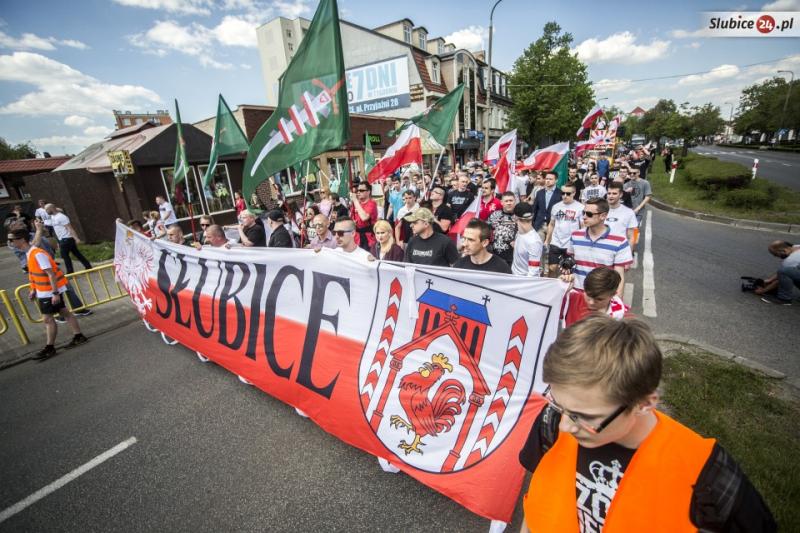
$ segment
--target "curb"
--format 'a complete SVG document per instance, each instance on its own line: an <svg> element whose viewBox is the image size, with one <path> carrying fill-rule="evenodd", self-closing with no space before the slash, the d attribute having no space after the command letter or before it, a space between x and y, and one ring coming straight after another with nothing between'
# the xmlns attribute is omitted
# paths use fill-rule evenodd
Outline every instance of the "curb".
<svg viewBox="0 0 800 533"><path fill-rule="evenodd" d="M794 385L795 380L791 379L787 379L787 375L748 358L736 355L728 351L685 336L668 334L660 334L655 335L656 341L665 341L691 345L713 354L719 357L741 365L774 379L787 380L787 382Z"/></svg>
<svg viewBox="0 0 800 533"><path fill-rule="evenodd" d="M765 231L776 231L796 234L800 234L800 225L794 224L775 223L744 219L740 219L709 214L676 207L665 203L651 196L650 205L658 209L686 217L706 221L719 223L749 229Z"/></svg>

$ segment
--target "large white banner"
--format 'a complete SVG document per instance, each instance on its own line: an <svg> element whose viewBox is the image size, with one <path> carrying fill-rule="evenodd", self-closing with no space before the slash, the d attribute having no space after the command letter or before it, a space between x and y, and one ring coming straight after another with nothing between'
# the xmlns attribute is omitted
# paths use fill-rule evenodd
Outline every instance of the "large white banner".
<svg viewBox="0 0 800 533"><path fill-rule="evenodd" d="M410 94L408 68L408 59L405 55L396 58L351 68L345 71L350 113L363 114L369 114L403 108L410 106Z"/></svg>
<svg viewBox="0 0 800 533"><path fill-rule="evenodd" d="M544 355L557 334L563 287L559 281L452 269L355 260L342 252L289 249L195 249L162 241L151 241L119 224L115 252L116 273L143 318L154 327L307 414L323 428L348 443L387 460L405 472L487 518L509 522L524 475L517 456L544 401L537 393L542 390L541 371Z"/></svg>

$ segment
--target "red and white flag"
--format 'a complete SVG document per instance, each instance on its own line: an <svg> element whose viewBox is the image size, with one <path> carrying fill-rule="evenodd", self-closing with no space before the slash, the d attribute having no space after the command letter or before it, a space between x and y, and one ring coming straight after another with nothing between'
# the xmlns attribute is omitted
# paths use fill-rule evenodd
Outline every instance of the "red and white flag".
<svg viewBox="0 0 800 533"><path fill-rule="evenodd" d="M421 169L422 163L422 152L419 126L414 125L410 125L402 131L393 145L389 147L385 154L370 171L367 177L370 183L389 176L402 166L417 162Z"/></svg>
<svg viewBox="0 0 800 533"><path fill-rule="evenodd" d="M480 195L476 195L472 202L465 211L451 227L449 231L449 235L457 237L460 236L463 232L470 220L478 217L480 206Z"/></svg>
<svg viewBox="0 0 800 533"><path fill-rule="evenodd" d="M553 169L561 159L569 150L569 142L562 142L535 151L524 160L521 170L540 170L544 171Z"/></svg>
<svg viewBox="0 0 800 533"><path fill-rule="evenodd" d="M577 131L576 136L579 137L586 131L590 129L597 118L603 115L603 109L599 106L595 106L584 118L582 121L581 126Z"/></svg>
<svg viewBox="0 0 800 533"><path fill-rule="evenodd" d="M495 143L490 147L485 156L484 162L490 165L496 165L493 177L496 180L498 192L505 192L508 188L512 177L516 171L516 152L517 130L515 129L506 133Z"/></svg>
<svg viewBox="0 0 800 533"><path fill-rule="evenodd" d="M608 129L608 136L616 136L616 132L618 128L622 121L622 115L618 115L613 118L609 124Z"/></svg>

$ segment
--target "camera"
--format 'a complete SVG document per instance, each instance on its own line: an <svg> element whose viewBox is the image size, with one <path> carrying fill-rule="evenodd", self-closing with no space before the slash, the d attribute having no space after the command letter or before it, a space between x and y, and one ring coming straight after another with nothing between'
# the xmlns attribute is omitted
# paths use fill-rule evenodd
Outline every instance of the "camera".
<svg viewBox="0 0 800 533"><path fill-rule="evenodd" d="M576 264L574 258L570 255L563 255L559 262L559 266L560 270L571 273L574 268Z"/></svg>
<svg viewBox="0 0 800 533"><path fill-rule="evenodd" d="M755 290L755 289L763 287L765 283L763 279L746 276L741 276L741 288L742 292L750 292Z"/></svg>

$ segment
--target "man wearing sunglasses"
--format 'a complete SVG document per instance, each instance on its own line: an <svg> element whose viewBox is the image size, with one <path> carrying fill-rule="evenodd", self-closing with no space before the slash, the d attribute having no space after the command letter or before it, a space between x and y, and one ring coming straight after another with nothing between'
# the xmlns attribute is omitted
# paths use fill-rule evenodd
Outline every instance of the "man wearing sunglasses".
<svg viewBox="0 0 800 533"><path fill-rule="evenodd" d="M334 249L338 246L332 232L329 229L330 225L330 221L325 215L320 213L314 216L312 223L315 230L316 234L310 241L306 247L311 249L318 250L324 247Z"/></svg>
<svg viewBox="0 0 800 533"><path fill-rule="evenodd" d="M369 252L357 245L354 238L356 231L356 223L350 219L341 219L336 221L334 228L333 233L337 246L335 250L348 255L358 260L367 262L376 260Z"/></svg>
<svg viewBox="0 0 800 533"><path fill-rule="evenodd" d="M548 269L549 277L556 277L558 268L562 256L566 254L569 241L573 232L578 231L582 227L583 205L576 200L577 189L573 184L568 182L561 187L562 200L552 207L551 214L544 243L548 250Z"/></svg>
<svg viewBox="0 0 800 533"><path fill-rule="evenodd" d="M656 409L659 399L658 388L662 371L662 354L648 325L637 320L616 320L603 316L592 316L566 329L548 351L543 364L543 380L549 385L544 394L548 403L537 418L519 457L522 465L533 473L524 504L526 532L570 532L629 531L634 532L719 531L754 532L775 531L777 527L768 507L733 459L711 438L704 438Z"/></svg>
<svg viewBox="0 0 800 533"><path fill-rule="evenodd" d="M622 279L617 294L622 297L625 270L630 267L633 261L631 249L627 239L624 235L614 235L605 223L608 215L609 207L607 200L600 198L592 198L585 203L582 217L585 230L576 231L571 235L567 249L567 253L574 256L576 266L573 272L574 278L574 285L576 289L583 290L585 277L595 268L602 266L610 267L617 271Z"/></svg>
<svg viewBox="0 0 800 533"><path fill-rule="evenodd" d="M376 202L370 199L371 188L367 182L361 182L357 185L355 194L351 193L351 199L350 218L356 223L356 230L359 235L358 247L359 246L366 251L375 243L375 238L373 230L374 223L378 220L378 211Z"/></svg>

